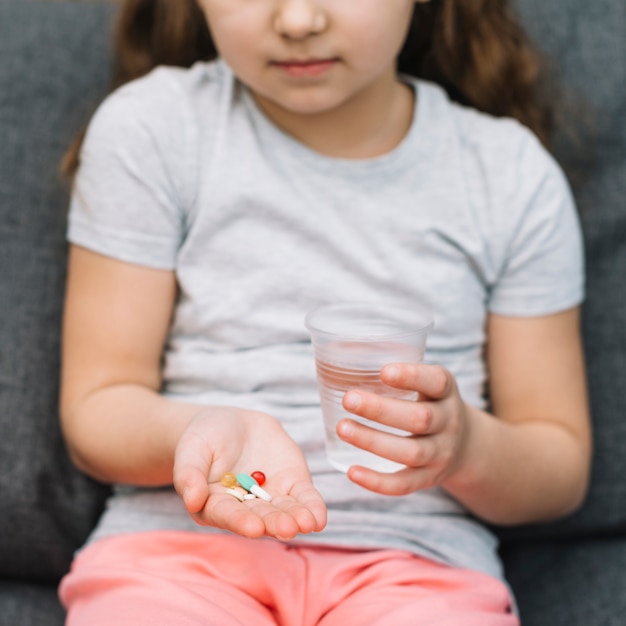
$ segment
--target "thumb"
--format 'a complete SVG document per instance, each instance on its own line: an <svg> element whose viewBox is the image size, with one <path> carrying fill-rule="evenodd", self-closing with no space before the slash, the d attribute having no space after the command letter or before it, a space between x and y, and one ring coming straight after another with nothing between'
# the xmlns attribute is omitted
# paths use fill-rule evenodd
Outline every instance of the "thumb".
<svg viewBox="0 0 626 626"><path fill-rule="evenodd" d="M205 508L209 495L209 489L205 478L200 472L194 471L186 474L186 476L174 480L174 485L186 508L189 513L197 513Z"/></svg>
<svg viewBox="0 0 626 626"><path fill-rule="evenodd" d="M185 506L189 513L197 513L205 507L209 496L208 476L209 464L200 454L194 454L193 449L184 451L180 445L175 457L173 472L173 483L175 489L183 501Z"/></svg>

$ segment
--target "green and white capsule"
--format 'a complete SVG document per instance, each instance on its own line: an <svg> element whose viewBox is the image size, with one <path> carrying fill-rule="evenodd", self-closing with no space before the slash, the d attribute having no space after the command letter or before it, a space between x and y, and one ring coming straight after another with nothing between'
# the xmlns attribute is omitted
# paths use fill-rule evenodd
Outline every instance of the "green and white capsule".
<svg viewBox="0 0 626 626"><path fill-rule="evenodd" d="M239 485L251 493L264 500L268 502L272 502L272 496L267 492L259 486L258 482L251 476L247 474L243 473L239 473L236 478Z"/></svg>

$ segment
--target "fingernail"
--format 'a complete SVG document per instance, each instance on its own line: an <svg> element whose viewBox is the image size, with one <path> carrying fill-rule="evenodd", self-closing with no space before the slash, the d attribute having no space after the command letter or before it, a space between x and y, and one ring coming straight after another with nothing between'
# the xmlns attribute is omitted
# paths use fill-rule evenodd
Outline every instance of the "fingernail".
<svg viewBox="0 0 626 626"><path fill-rule="evenodd" d="M348 392L344 397L344 405L347 409L352 410L357 410L361 403L361 398L359 394L355 392Z"/></svg>
<svg viewBox="0 0 626 626"><path fill-rule="evenodd" d="M353 424L347 420L343 420L338 423L337 428L338 433L345 437L349 437L353 433L354 429Z"/></svg>
<svg viewBox="0 0 626 626"><path fill-rule="evenodd" d="M362 475L362 472L357 468L353 466L349 468L349 470L347 474L349 479L353 481L357 482L361 479Z"/></svg>
<svg viewBox="0 0 626 626"><path fill-rule="evenodd" d="M385 368L385 377L390 381L394 381L398 379L399 373L398 368L395 366L389 366Z"/></svg>

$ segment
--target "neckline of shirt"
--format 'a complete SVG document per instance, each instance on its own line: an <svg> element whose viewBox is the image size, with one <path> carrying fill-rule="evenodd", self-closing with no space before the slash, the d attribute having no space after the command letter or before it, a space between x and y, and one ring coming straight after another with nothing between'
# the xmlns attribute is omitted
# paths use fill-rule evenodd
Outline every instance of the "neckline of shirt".
<svg viewBox="0 0 626 626"><path fill-rule="evenodd" d="M397 146L389 152L377 157L358 159L331 157L318 152L299 141L280 128L265 115L257 105L248 88L239 82L224 62L220 61L224 70L232 83L234 98L240 97L245 108L262 140L269 145L281 145L287 149L289 155L326 174L351 175L358 176L382 174L431 163L436 149L442 142L436 135L443 132L438 125L430 123L435 97L442 96L436 92L441 88L406 75L400 78L415 91L414 115L409 131Z"/></svg>

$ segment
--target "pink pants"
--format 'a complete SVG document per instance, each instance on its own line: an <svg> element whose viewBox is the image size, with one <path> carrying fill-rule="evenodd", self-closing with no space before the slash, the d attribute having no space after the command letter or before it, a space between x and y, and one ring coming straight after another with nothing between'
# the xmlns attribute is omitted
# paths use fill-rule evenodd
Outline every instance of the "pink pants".
<svg viewBox="0 0 626 626"><path fill-rule="evenodd" d="M222 626L367 626L382 625L517 626L520 622L510 611L511 599L505 584L478 572L447 567L399 550L354 551L307 546L291 546L272 540L252 540L228 535L222 536L177 532L152 532L120 536L99 541L81 552L60 587L60 597L68 612L67 626L122 626L126 625L175 626L207 625Z"/></svg>

